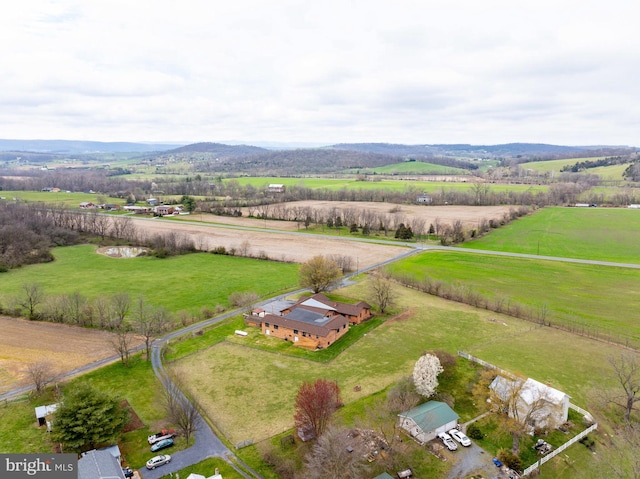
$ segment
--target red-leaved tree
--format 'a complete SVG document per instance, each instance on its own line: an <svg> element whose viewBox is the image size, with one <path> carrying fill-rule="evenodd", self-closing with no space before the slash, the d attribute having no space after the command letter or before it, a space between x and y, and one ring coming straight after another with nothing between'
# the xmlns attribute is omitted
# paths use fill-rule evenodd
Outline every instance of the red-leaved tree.
<svg viewBox="0 0 640 479"><path fill-rule="evenodd" d="M331 381L324 379L318 379L314 382L304 382L300 387L295 402L295 413L294 418L296 427L310 430L315 437L319 437L324 432L332 414L341 404L339 387L336 382Z"/></svg>

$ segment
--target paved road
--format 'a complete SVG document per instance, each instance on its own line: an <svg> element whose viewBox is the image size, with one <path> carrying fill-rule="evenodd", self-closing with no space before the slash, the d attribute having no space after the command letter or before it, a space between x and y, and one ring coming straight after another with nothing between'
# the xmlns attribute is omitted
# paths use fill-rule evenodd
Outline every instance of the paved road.
<svg viewBox="0 0 640 479"><path fill-rule="evenodd" d="M171 462L156 469L152 470L143 469L139 471L143 479L158 479L163 476L180 470L186 467L200 462L209 457L222 457L244 477L250 479L262 477L243 463L243 467L251 473L247 474L234 464L241 462L233 453L215 434L202 416L198 415L196 429L193 439L193 445L182 451L172 454L168 451L172 458ZM156 340L153 345L152 354L152 365L155 373L161 381L168 381L169 379L162 363L162 348L165 342L164 340ZM224 318L216 318L218 322Z"/></svg>

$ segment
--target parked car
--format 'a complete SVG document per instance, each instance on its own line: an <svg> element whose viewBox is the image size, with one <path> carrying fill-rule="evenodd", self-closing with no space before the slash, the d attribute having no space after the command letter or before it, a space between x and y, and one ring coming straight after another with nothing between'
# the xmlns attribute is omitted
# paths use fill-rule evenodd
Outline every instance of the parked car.
<svg viewBox="0 0 640 479"><path fill-rule="evenodd" d="M169 455L157 455L159 456L155 456L147 461L146 465L147 469L154 469L159 466L169 463L171 460L171 456Z"/></svg>
<svg viewBox="0 0 640 479"><path fill-rule="evenodd" d="M449 431L449 435L463 446L467 447L471 446L471 442L469 438L463 433L457 429L453 429Z"/></svg>
<svg viewBox="0 0 640 479"><path fill-rule="evenodd" d="M503 463L496 457L495 456L492 460L495 465L499 468L501 468L503 465Z"/></svg>
<svg viewBox="0 0 640 479"><path fill-rule="evenodd" d="M127 479L133 477L134 474L132 469L128 467L124 467L122 468L123 474Z"/></svg>
<svg viewBox="0 0 640 479"><path fill-rule="evenodd" d="M175 430L171 429L164 429L159 432L152 435L148 436L148 443L151 445L161 440L175 437Z"/></svg>
<svg viewBox="0 0 640 479"><path fill-rule="evenodd" d="M171 438L166 438L168 439L164 439L157 442L151 446L151 452L155 452L160 450L174 445L174 440Z"/></svg>
<svg viewBox="0 0 640 479"><path fill-rule="evenodd" d="M452 451L457 450L458 446L457 445L447 433L443 432L442 432L438 434L438 437L443 443L446 446L448 450Z"/></svg>

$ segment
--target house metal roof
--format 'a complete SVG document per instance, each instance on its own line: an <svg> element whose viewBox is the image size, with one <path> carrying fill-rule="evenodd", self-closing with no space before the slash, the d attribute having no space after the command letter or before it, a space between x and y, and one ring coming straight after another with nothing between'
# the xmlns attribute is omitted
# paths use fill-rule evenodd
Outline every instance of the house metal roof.
<svg viewBox="0 0 640 479"><path fill-rule="evenodd" d="M120 463L116 459L110 452L102 450L93 450L85 453L78 461L78 479L99 479L107 477L125 479Z"/></svg>
<svg viewBox="0 0 640 479"><path fill-rule="evenodd" d="M437 401L429 401L414 408L404 413L399 414L400 417L405 417L410 418L424 431L432 431L452 421L459 419L459 415L449 407L446 403Z"/></svg>

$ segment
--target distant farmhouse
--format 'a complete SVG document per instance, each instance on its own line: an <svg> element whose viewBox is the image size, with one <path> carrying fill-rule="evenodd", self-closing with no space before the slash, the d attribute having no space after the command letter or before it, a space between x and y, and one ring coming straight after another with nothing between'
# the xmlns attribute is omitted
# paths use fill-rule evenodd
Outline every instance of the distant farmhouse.
<svg viewBox="0 0 640 479"><path fill-rule="evenodd" d="M268 192L275 193L284 193L286 190L286 186L283 184L269 184L268 188Z"/></svg>
<svg viewBox="0 0 640 479"><path fill-rule="evenodd" d="M425 194L422 194L417 197L416 202L420 204L428 204L432 203L432 198L429 196Z"/></svg>
<svg viewBox="0 0 640 479"><path fill-rule="evenodd" d="M277 314L269 313L260 308L253 310L251 315L246 318L247 325L259 326L264 335L275 337L291 342L297 346L312 350L327 348L349 331L350 324L359 324L371 317L371 306L362 301L355 304L348 304L333 301L321 294L317 294L310 297L305 297L293 304L284 305Z"/></svg>

